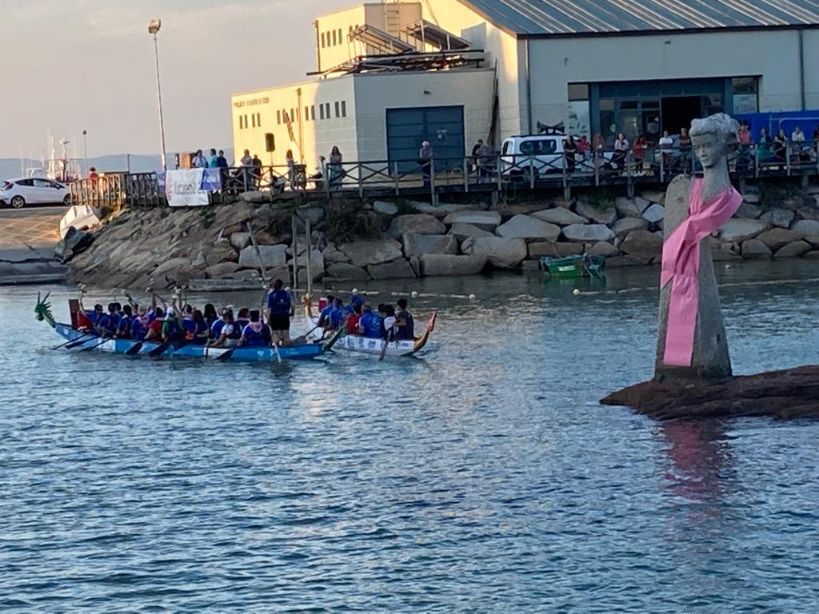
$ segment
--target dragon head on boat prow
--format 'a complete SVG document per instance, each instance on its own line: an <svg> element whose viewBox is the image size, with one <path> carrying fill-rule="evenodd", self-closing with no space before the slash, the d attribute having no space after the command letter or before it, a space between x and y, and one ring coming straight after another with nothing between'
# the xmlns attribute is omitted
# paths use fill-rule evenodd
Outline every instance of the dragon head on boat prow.
<svg viewBox="0 0 819 614"><path fill-rule="evenodd" d="M56 321L51 311L51 305L48 299L51 292L47 292L43 297L38 291L37 303L34 310L36 314L36 319L39 321L46 321L52 328L56 328Z"/></svg>

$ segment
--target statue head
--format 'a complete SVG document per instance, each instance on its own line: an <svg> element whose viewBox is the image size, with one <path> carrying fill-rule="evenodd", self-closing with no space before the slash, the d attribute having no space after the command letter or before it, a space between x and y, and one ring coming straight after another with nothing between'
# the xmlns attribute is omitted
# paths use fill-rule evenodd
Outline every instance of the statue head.
<svg viewBox="0 0 819 614"><path fill-rule="evenodd" d="M718 113L702 119L694 119L691 125L690 136L693 149L705 169L713 168L718 165L726 163L727 155L736 149L739 143L738 134L739 126L738 122L725 113Z"/></svg>

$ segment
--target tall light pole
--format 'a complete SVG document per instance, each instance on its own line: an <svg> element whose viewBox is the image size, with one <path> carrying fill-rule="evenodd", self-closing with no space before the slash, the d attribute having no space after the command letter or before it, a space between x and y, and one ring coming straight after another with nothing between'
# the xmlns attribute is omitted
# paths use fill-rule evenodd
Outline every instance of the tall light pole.
<svg viewBox="0 0 819 614"><path fill-rule="evenodd" d="M156 77L157 84L158 106L161 153L161 162L163 171L167 170L166 161L165 135L160 78L159 60L158 51L158 33L161 27L161 19L152 19L148 24L148 32L153 35L155 51Z"/></svg>
<svg viewBox="0 0 819 614"><path fill-rule="evenodd" d="M85 174L88 174L89 165L88 164L88 159L87 136L87 130L83 129L82 133L83 137L84 153L84 162L85 168L84 170Z"/></svg>

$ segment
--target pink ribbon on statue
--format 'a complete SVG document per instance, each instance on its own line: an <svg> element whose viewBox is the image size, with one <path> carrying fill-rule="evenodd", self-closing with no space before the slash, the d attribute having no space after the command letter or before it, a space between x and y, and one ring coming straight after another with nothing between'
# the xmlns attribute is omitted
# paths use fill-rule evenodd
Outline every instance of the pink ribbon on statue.
<svg viewBox="0 0 819 614"><path fill-rule="evenodd" d="M700 242L730 219L742 203L742 197L732 186L707 202L702 202L702 179L695 179L689 198L689 215L672 233L663 246L660 288L672 282L668 311L667 326L663 363L670 366L690 367L692 362L699 293L698 278L700 258Z"/></svg>

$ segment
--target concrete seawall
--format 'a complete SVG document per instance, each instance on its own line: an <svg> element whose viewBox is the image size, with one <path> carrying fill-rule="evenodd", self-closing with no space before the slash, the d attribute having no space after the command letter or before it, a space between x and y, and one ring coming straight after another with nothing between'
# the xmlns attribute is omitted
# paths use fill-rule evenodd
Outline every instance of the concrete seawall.
<svg viewBox="0 0 819 614"><path fill-rule="evenodd" d="M65 207L41 207L16 210L12 209L0 209L0 285L32 284L61 282L66 279L68 270L55 256L53 249L59 240L59 222L65 212Z"/></svg>

